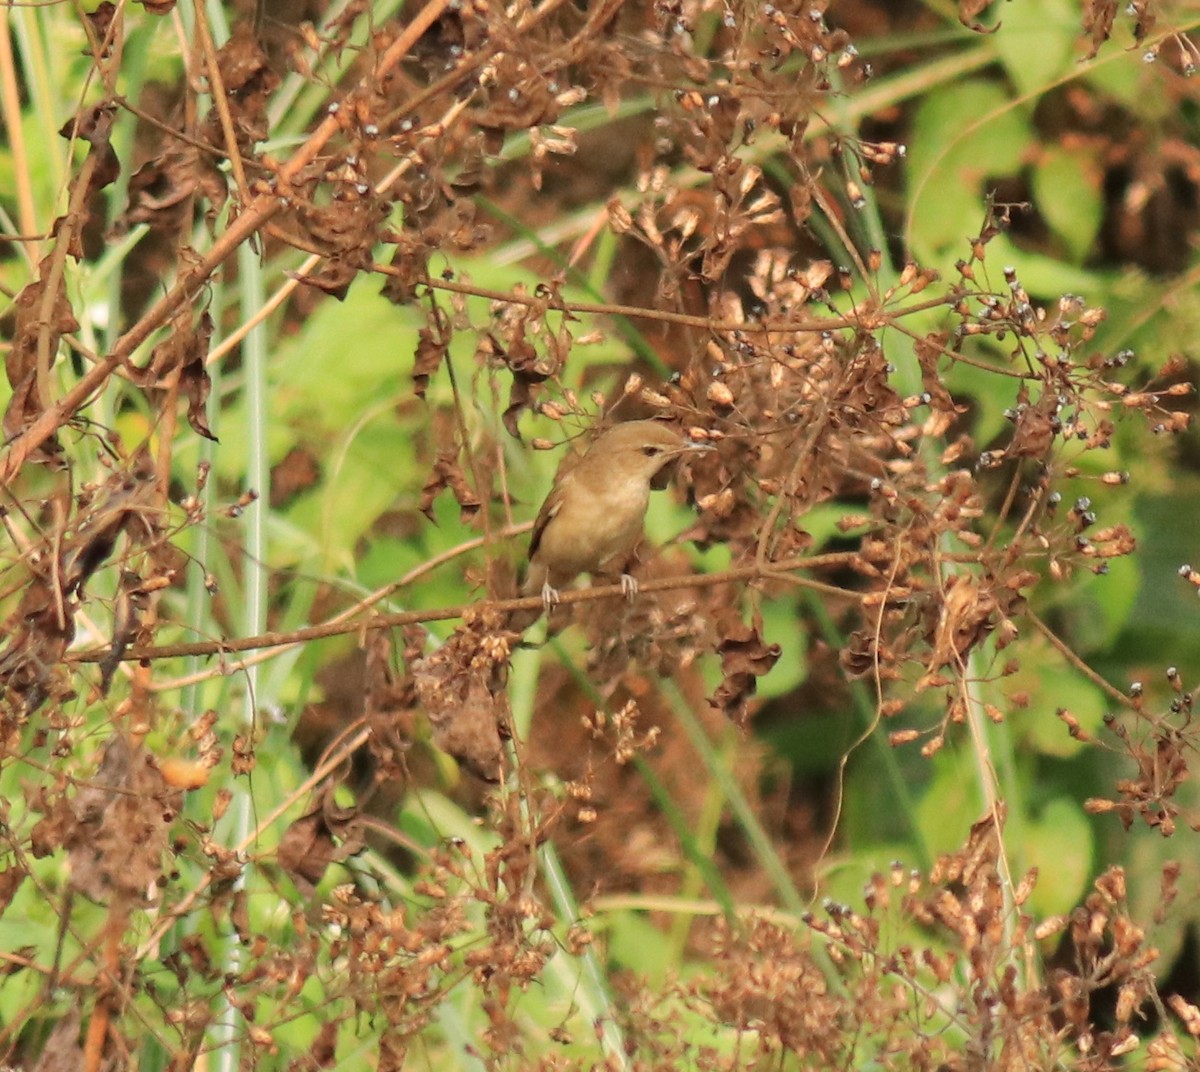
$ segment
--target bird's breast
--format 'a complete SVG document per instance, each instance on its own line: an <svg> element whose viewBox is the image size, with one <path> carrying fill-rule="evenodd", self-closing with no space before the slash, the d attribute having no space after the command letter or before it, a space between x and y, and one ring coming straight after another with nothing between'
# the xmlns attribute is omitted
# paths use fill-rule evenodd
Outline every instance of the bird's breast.
<svg viewBox="0 0 1200 1072"><path fill-rule="evenodd" d="M551 524L545 529L539 552L558 571L592 572L629 553L640 538L649 497L649 488L645 481L627 481L596 488L574 487Z"/></svg>

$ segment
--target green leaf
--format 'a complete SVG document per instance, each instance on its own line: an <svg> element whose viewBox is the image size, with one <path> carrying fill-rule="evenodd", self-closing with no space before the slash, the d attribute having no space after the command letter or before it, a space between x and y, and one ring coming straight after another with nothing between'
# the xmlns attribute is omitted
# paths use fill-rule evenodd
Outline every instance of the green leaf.
<svg viewBox="0 0 1200 1072"><path fill-rule="evenodd" d="M1094 855L1094 837L1091 825L1077 802L1061 796L1051 801L1036 819L1027 819L1023 827L1023 861L1026 866L1037 867L1038 881L1028 904L1038 917L1069 912L1078 902L1088 882Z"/></svg>
<svg viewBox="0 0 1200 1072"><path fill-rule="evenodd" d="M966 251L966 241L979 233L984 216L984 198L991 178L1017 173L1032 130L1023 113L1011 102L1001 85L977 79L944 89L930 96L918 110L908 153L910 195L913 200L907 228L910 243L920 261L931 263L944 258L951 249Z"/></svg>
<svg viewBox="0 0 1200 1072"><path fill-rule="evenodd" d="M377 403L381 398L411 394L411 372L419 322L414 311L393 305L365 280L352 287L343 302L324 301L307 320L303 331L282 348L273 370L276 387L276 400L289 423L310 422L323 429L341 429L359 416L366 400Z"/></svg>
<svg viewBox="0 0 1200 1072"><path fill-rule="evenodd" d="M652 986L661 985L665 980L668 970L673 967L669 937L649 922L643 914L630 911L615 911L605 915L609 959L617 965L635 971Z"/></svg>
<svg viewBox="0 0 1200 1072"><path fill-rule="evenodd" d="M1057 258L1018 247L1007 234L1000 234L987 245L987 259L989 272L997 282L998 290L1003 268L1012 266L1016 271L1017 278L1035 300L1055 301L1065 293L1075 293L1099 302L1107 293L1108 289L1116 280L1116 274L1089 270L1072 266Z"/></svg>
<svg viewBox="0 0 1200 1072"><path fill-rule="evenodd" d="M1021 0L1021 2L1001 5L1000 26L992 40L1009 77L1022 96L1027 98L1039 96L1073 68L1078 16L1075 5L1068 0Z"/></svg>
<svg viewBox="0 0 1200 1072"><path fill-rule="evenodd" d="M757 695L763 699L784 695L804 681L807 676L807 634L800 626L800 619L791 599L781 598L765 602L761 608L763 617L763 639L766 644L780 644L781 655L769 672L758 680Z"/></svg>
<svg viewBox="0 0 1200 1072"><path fill-rule="evenodd" d="M1065 724L1056 714L1057 708L1066 708L1086 733L1094 735L1100 731L1108 704L1100 690L1070 667L1058 661L1059 657L1046 651L1043 658L1027 657L1019 671L1004 680L1004 692L1008 695L1023 692L1032 698L1031 708L1009 712L1007 720L1019 740L1022 752L1032 750L1038 753L1065 759L1074 756L1091 746L1072 737Z"/></svg>
<svg viewBox="0 0 1200 1072"><path fill-rule="evenodd" d="M1056 147L1047 150L1033 170L1032 181L1036 205L1046 222L1067 247L1074 262L1081 263L1093 244L1102 221L1103 211L1101 184L1103 180L1102 170L1094 155Z"/></svg>
<svg viewBox="0 0 1200 1072"><path fill-rule="evenodd" d="M983 816L984 808L973 757L968 749L956 750L945 749L932 760L935 770L933 778L917 806L918 823L931 853L950 852L960 847L968 835L971 825Z"/></svg>
<svg viewBox="0 0 1200 1072"><path fill-rule="evenodd" d="M411 456L403 451L403 435L399 429L379 421L351 431L338 443L323 479L291 504L287 515L290 522L313 536L320 550L325 568L353 568L356 542L364 536L379 517L404 491L414 496L417 491Z"/></svg>

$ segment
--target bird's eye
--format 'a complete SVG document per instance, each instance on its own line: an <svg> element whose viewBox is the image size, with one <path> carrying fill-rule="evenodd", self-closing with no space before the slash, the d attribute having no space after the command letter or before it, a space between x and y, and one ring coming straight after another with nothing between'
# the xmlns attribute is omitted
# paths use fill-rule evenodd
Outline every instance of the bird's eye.
<svg viewBox="0 0 1200 1072"><path fill-rule="evenodd" d="M647 445L642 448L642 453L648 457L652 457L659 453L660 453L660 448L653 445Z"/></svg>

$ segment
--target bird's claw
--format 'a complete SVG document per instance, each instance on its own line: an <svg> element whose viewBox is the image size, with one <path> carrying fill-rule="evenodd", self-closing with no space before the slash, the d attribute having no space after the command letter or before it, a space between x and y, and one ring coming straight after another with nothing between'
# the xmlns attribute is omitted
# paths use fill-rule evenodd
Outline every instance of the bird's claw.
<svg viewBox="0 0 1200 1072"><path fill-rule="evenodd" d="M544 608L547 615L551 612L552 608L560 603L560 596L558 591L547 582L543 584L541 595Z"/></svg>
<svg viewBox="0 0 1200 1072"><path fill-rule="evenodd" d="M620 582L622 593L628 601L632 602L637 594L639 587L637 580L631 574L623 573L620 578Z"/></svg>

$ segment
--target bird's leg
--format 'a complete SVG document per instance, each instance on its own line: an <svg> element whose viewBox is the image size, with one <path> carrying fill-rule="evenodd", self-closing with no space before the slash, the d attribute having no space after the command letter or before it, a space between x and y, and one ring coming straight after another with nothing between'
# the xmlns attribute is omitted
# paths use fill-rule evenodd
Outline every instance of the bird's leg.
<svg viewBox="0 0 1200 1072"><path fill-rule="evenodd" d="M639 587L638 583L635 577L628 573L622 573L620 577L620 583L622 592L628 601L632 602L637 594Z"/></svg>
<svg viewBox="0 0 1200 1072"><path fill-rule="evenodd" d="M541 594L544 608L548 617L553 607L560 603L560 598L558 590L551 586L548 580L543 583Z"/></svg>

